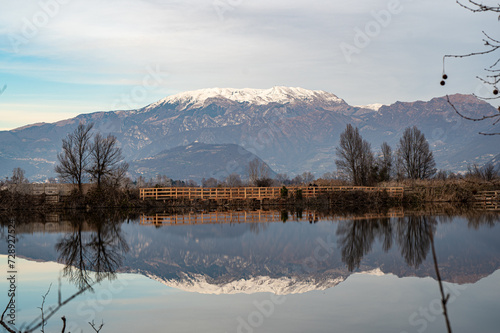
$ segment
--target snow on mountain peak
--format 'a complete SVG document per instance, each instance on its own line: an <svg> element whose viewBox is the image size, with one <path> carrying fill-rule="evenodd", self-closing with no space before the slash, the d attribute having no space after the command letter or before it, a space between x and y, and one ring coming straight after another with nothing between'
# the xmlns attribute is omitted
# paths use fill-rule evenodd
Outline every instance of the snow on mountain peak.
<svg viewBox="0 0 500 333"><path fill-rule="evenodd" d="M189 105L191 107L199 107L203 106L206 100L212 98L222 98L241 103L246 102L258 105L263 105L273 103L280 103L280 104L297 101L310 102L318 100L333 103L343 103L344 101L333 94L324 91L316 90L311 90L295 87L276 86L269 89L256 89L246 88L242 89L226 88L213 88L190 91L172 95L149 106L148 109L159 105L180 103Z"/></svg>
<svg viewBox="0 0 500 333"><path fill-rule="evenodd" d="M378 111L382 106L386 106L384 104L376 103L372 104L364 105L356 105L355 107L363 108L365 109L369 109L374 111Z"/></svg>
<svg viewBox="0 0 500 333"><path fill-rule="evenodd" d="M207 277L196 273L192 276L185 275L182 279L165 279L152 274L145 274L150 278L170 287L184 291L218 295L227 294L236 294L240 293L249 294L264 292L268 292L280 295L299 294L315 290L325 290L331 288L344 281L344 278L341 276L324 280L320 282L314 282L290 277L272 278L265 276L260 276L223 283L218 284L208 281Z"/></svg>

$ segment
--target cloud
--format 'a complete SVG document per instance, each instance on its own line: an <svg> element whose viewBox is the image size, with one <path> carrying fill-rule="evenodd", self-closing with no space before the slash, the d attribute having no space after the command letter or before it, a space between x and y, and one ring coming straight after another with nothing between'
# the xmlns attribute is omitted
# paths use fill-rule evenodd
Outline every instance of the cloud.
<svg viewBox="0 0 500 333"><path fill-rule="evenodd" d="M131 87L143 78L145 66L159 66L170 75L160 88L165 92L182 91L208 87L265 88L275 85L289 85L331 91L353 104L390 103L399 100L429 99L444 92L437 84L441 70L441 56L447 53L473 51L481 47L481 29L496 31L497 21L482 14L474 15L452 2L398 0L314 1L213 0L207 1L113 0L107 1L87 0L51 0L31 1L21 7L8 0L0 0L0 53L3 59L1 73L17 74L27 81L33 79L51 82L84 84L89 86L118 85ZM371 37L368 45L352 55L352 62L348 63L340 47L341 43L353 44L358 30L364 31L370 23L377 22L374 14L385 10L396 1L403 10L390 17L390 22ZM478 66L472 65L451 67L459 77L467 77L465 81L456 81L456 90L469 93L474 87ZM31 23L36 29L31 38L25 38L16 51L12 46L12 36L22 36ZM60 3L44 24L39 23L48 3ZM109 104L117 96L109 96L107 100L101 100L100 104ZM51 98L58 98L56 90Z"/></svg>

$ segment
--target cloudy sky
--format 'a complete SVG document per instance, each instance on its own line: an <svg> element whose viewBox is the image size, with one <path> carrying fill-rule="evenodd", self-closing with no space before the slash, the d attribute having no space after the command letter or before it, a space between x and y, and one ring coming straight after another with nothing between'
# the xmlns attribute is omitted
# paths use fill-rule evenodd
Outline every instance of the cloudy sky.
<svg viewBox="0 0 500 333"><path fill-rule="evenodd" d="M467 93L478 92L487 95L475 76L482 73L482 68L492 63L496 55L449 61L447 65L448 83L444 88L439 85L442 68L442 56L449 53L460 54L484 49L481 30L497 35L499 25L496 14L475 14L463 9L453 0L232 0L48 0L24 1L22 6L16 1L0 0L0 129L10 129L34 122L51 122L87 112L137 108L178 92L212 87L253 88L269 88L276 85L293 86L332 92L353 105L402 101L426 100L449 93Z"/></svg>

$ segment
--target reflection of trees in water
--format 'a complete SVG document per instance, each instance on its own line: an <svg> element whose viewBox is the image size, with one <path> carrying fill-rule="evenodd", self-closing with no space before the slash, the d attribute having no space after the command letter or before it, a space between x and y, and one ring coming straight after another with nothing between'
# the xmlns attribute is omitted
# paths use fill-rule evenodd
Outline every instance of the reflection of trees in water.
<svg viewBox="0 0 500 333"><path fill-rule="evenodd" d="M25 327L24 323L19 329L5 322L2 314L0 324L9 332L34 332L39 330L43 332L47 321L57 313L60 309L80 295L91 289L93 285L106 278L114 279L116 269L120 267L123 259L123 253L128 252L128 246L122 235L121 226L122 219L115 215L100 213L90 215L78 213L78 215L63 216L63 220L69 220L74 229L56 243L56 249L59 253L58 260L66 265L63 271L68 278L78 286L79 290L68 297L62 298L61 287L59 283L58 302L44 309L45 299L50 291L52 284L42 298L40 309L41 314ZM16 223L20 225L38 222L33 216L17 216L13 218ZM95 332L99 332L105 324L97 325L93 321L88 323ZM63 321L62 332L66 330L66 317L62 315L61 320ZM0 215L0 222L3 226L4 218ZM41 220L45 220L42 215Z"/></svg>
<svg viewBox="0 0 500 333"><path fill-rule="evenodd" d="M375 219L373 220L354 220L344 221L340 223L337 229L338 241L341 247L342 259L350 271L359 268L360 263L363 256L370 252L373 243L375 239L379 239L382 242L385 252L391 247L392 241L392 227L389 219Z"/></svg>
<svg viewBox="0 0 500 333"><path fill-rule="evenodd" d="M261 230L262 231L265 231L268 227L268 223L250 223L250 227L249 228L252 233L259 234Z"/></svg>
<svg viewBox="0 0 500 333"><path fill-rule="evenodd" d="M478 229L482 226L494 227L495 225L496 224L500 222L500 218L497 212L481 212L481 214L477 214L477 210L474 215L474 213L470 213L466 215L466 216L468 220L468 226L477 230Z"/></svg>
<svg viewBox="0 0 500 333"><path fill-rule="evenodd" d="M56 249L59 253L58 261L66 265L64 269L64 275L66 276L80 288L85 288L106 278L111 279L115 278L115 272L121 265L123 261L123 254L128 252L129 248L127 243L123 237L119 221L104 214L98 214L90 216L72 216L71 221L74 227L74 231L68 234L56 243ZM83 231L84 224L91 226L91 231Z"/></svg>
<svg viewBox="0 0 500 333"><path fill-rule="evenodd" d="M425 259L430 248L430 236L435 230L435 219L424 216L407 216L409 217L397 219L396 231L397 241L402 255L409 266L417 268Z"/></svg>
<svg viewBox="0 0 500 333"><path fill-rule="evenodd" d="M360 220L341 221L337 229L338 243L341 249L342 256L342 260L347 266L350 271L358 268L364 255L369 253L375 240L379 240L382 244L382 248L386 252L392 247L393 241L393 231L402 255L408 265L417 268L426 257L430 247L430 233L434 232L436 223L434 219L426 216L409 216L411 217L401 218L396 220L386 219Z"/></svg>

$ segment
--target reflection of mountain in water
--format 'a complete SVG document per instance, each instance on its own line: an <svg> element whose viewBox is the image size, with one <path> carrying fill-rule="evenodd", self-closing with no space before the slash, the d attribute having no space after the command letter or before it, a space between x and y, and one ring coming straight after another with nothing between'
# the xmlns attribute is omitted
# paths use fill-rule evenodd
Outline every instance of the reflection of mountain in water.
<svg viewBox="0 0 500 333"><path fill-rule="evenodd" d="M214 294L268 292L280 294L300 293L312 290L323 290L334 286L346 279L354 271L370 271L378 269L377 273L392 273L398 276L434 276L434 267L429 255L429 231L433 233L442 276L444 280L457 283L474 282L500 268L500 230L497 216L461 218L427 217L418 215L401 218L392 218L365 220L321 221L315 224L303 222L208 225L193 225L161 227L144 226L137 223L105 222L113 224L113 228L100 225L95 219L91 220L82 217L80 227L75 227L73 233L59 234L23 234L17 248L18 253L33 259L59 261L71 264L68 254L79 253L71 250L71 242L66 242L65 253L55 251L54 244L70 239L80 240L79 231L86 234L85 238L94 240L87 245L100 250L101 260L105 260L104 256L110 256L118 271L140 273L173 287L185 290ZM114 239L124 243L118 247ZM93 264L80 259L79 263ZM97 267L90 265L91 270Z"/></svg>
<svg viewBox="0 0 500 333"><path fill-rule="evenodd" d="M243 293L250 294L262 292L270 292L278 295L297 294L315 290L325 290L335 286L344 280L344 277L331 278L317 281L295 277L289 277L273 278L266 276L251 277L246 279L233 280L229 282L220 282L218 283L204 275L195 274L192 276L186 275L176 279L166 279L153 275L147 274L147 276L168 286L178 289L191 292L196 292L204 294L228 294Z"/></svg>

